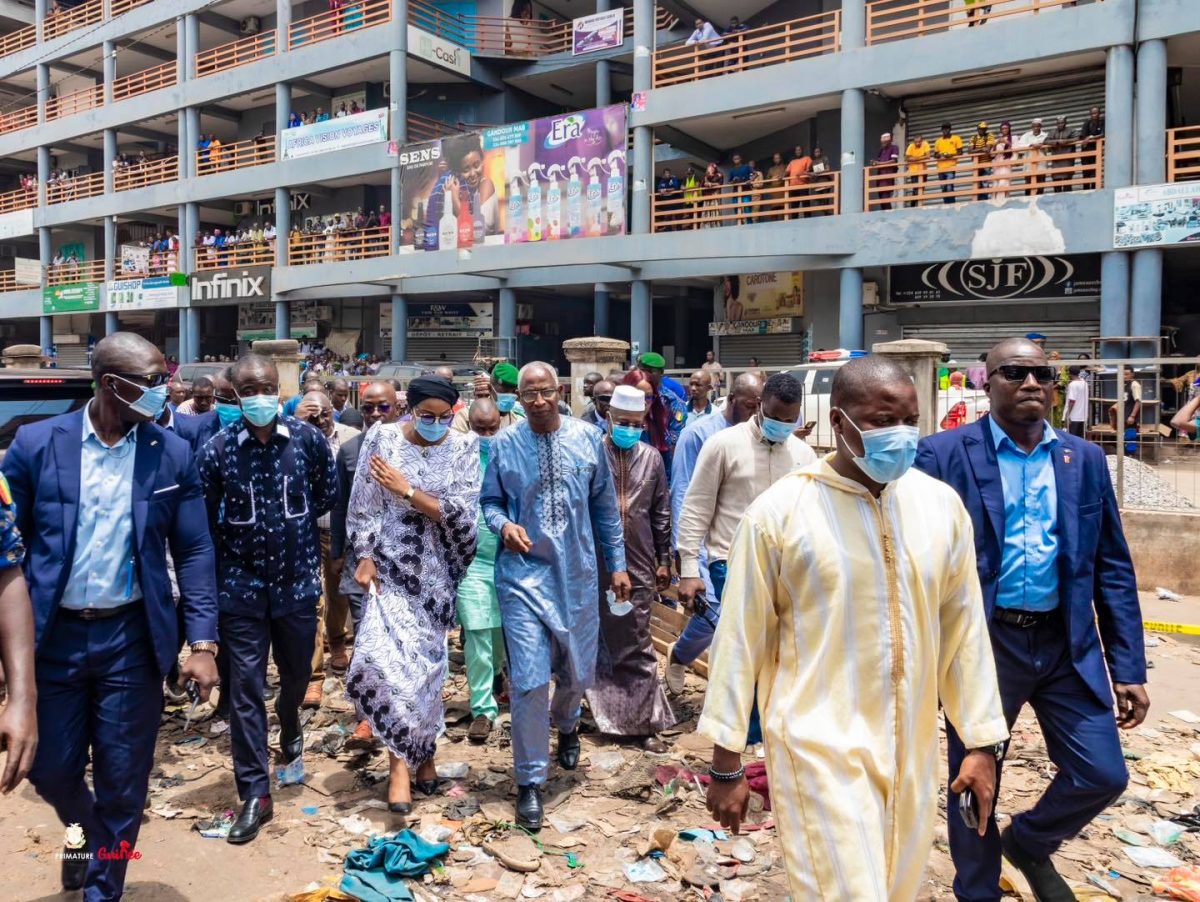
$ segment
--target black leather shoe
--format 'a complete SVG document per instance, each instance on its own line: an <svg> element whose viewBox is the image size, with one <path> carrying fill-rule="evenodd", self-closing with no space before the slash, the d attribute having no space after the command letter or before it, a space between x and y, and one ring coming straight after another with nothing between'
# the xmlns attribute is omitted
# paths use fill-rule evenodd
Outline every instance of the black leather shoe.
<svg viewBox="0 0 1200 902"><path fill-rule="evenodd" d="M407 815L411 813L412 809L412 804L409 802L388 802L388 809L389 812L401 815Z"/></svg>
<svg viewBox="0 0 1200 902"><path fill-rule="evenodd" d="M1027 854L1017 843L1009 825L1001 833L1000 840L1003 857L1022 872L1028 882L1037 902L1072 902L1076 897L1070 887L1057 871L1049 858L1039 861Z"/></svg>
<svg viewBox="0 0 1200 902"><path fill-rule="evenodd" d="M273 803L269 796L249 799L245 802L237 819L232 826L227 837L229 843L238 844L250 842L256 837L262 825L270 821L273 816Z"/></svg>
<svg viewBox="0 0 1200 902"><path fill-rule="evenodd" d="M436 778L432 780L415 780L412 785L422 793L427 796L432 796L436 794L442 781Z"/></svg>
<svg viewBox="0 0 1200 902"><path fill-rule="evenodd" d="M578 764L580 755L580 742L577 728L575 732L566 733L559 731L557 750L557 760L561 768L571 771L575 770Z"/></svg>
<svg viewBox="0 0 1200 902"><path fill-rule="evenodd" d="M85 883L88 861L87 857L75 858L66 856L81 854L81 852L86 854L86 848L81 850L74 850L64 847L64 857L61 864L61 882L63 890L72 891L82 889Z"/></svg>
<svg viewBox="0 0 1200 902"><path fill-rule="evenodd" d="M516 804L516 822L518 826L534 832L540 831L543 824L543 810L540 786L536 784L518 785L518 796Z"/></svg>
<svg viewBox="0 0 1200 902"><path fill-rule="evenodd" d="M303 730L299 717L299 712L291 712L290 718L286 713L281 714L277 711L280 721L280 747L284 763L289 763L301 755L303 751Z"/></svg>

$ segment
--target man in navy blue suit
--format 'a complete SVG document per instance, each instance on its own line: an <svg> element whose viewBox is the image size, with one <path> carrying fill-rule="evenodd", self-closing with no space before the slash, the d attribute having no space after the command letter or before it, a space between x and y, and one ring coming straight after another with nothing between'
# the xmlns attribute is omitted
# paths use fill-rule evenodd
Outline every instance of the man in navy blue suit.
<svg viewBox="0 0 1200 902"><path fill-rule="evenodd" d="M1148 711L1143 630L1134 572L1104 454L1098 446L1052 428L1046 420L1057 374L1040 347L1027 339L1010 339L995 346L987 357L987 390L992 413L978 422L922 439L915 465L956 488L973 519L979 573L1004 709L1010 728L1026 702L1034 708L1057 773L1044 795L1000 834L993 819L983 839L954 814L949 819L950 847L957 871L953 889L958 900L998 900L1001 854L1024 873L1039 901L1069 902L1075 898L1049 857L1122 794L1128 779L1117 730L1137 727ZM950 774L956 774L965 749L947 724ZM957 810L958 797L951 791L947 810Z"/></svg>
<svg viewBox="0 0 1200 902"><path fill-rule="evenodd" d="M72 838L82 832L86 846L63 853L63 888L83 889L86 902L121 898L128 858L120 852L136 847L162 705L162 681L180 649L175 606L168 583L165 554L169 542L181 594L186 634L192 652L182 669L182 680L195 680L204 699L216 682L217 618L215 559L200 481L187 443L155 424L166 402L167 367L158 348L134 333L116 333L97 343L93 356L94 398L81 410L20 427L3 463L27 549L25 567L34 613L38 720L54 726L54 739L40 744L29 778L40 795L53 806ZM84 782L89 753L93 769L93 792Z"/></svg>

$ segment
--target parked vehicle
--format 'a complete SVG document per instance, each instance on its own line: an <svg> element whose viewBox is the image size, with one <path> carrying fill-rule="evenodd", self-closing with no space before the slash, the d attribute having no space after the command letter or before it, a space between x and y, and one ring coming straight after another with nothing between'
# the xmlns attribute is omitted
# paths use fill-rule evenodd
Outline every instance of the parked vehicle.
<svg viewBox="0 0 1200 902"><path fill-rule="evenodd" d="M18 427L83 407L93 395L93 377L89 371L72 369L36 369L0 368L0 460L10 446Z"/></svg>

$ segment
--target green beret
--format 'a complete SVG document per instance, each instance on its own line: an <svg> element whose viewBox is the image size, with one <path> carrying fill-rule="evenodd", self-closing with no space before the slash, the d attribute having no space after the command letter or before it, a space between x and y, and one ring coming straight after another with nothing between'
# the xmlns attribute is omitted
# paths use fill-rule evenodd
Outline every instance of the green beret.
<svg viewBox="0 0 1200 902"><path fill-rule="evenodd" d="M514 385L518 384L519 374L518 368L512 363L502 362L495 365L492 372L493 378L497 381L504 384Z"/></svg>
<svg viewBox="0 0 1200 902"><path fill-rule="evenodd" d="M638 362L643 365L658 369L665 369L665 360L662 355L654 352L647 352L640 355Z"/></svg>

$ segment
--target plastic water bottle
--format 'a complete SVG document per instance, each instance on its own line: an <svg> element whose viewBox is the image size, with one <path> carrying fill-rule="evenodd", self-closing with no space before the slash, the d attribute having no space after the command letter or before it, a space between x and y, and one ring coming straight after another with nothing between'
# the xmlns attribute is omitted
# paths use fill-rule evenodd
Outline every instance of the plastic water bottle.
<svg viewBox="0 0 1200 902"><path fill-rule="evenodd" d="M606 592L606 598L610 613L616 616L626 616L633 608L633 604L629 601L618 602L614 591L610 589Z"/></svg>

